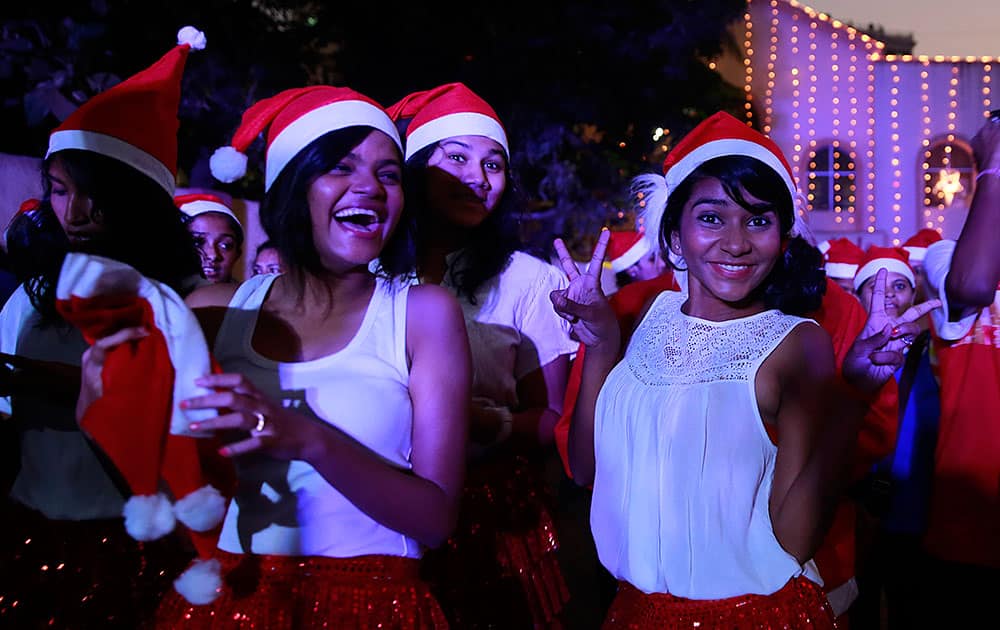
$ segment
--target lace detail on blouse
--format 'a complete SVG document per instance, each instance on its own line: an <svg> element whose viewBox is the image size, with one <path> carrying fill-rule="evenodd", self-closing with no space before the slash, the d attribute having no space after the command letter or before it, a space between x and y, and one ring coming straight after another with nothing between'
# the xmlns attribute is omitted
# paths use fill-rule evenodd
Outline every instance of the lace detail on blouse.
<svg viewBox="0 0 1000 630"><path fill-rule="evenodd" d="M760 361L773 350L775 345L792 327L805 320L776 310L769 310L755 315L722 322L714 322L685 315L679 310L686 297L679 292L664 292L655 302L634 334L626 352L625 360L634 376L643 384L652 386L691 385L721 381L749 381L753 376Z"/></svg>

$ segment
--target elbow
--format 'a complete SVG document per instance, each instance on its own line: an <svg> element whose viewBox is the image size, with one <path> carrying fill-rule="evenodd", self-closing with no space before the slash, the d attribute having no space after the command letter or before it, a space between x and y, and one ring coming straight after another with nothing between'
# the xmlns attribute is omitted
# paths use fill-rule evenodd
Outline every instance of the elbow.
<svg viewBox="0 0 1000 630"><path fill-rule="evenodd" d="M457 509L452 510L446 510L447 513L442 515L431 523L427 530L419 535L415 536L419 543L429 549L435 549L440 547L445 544L454 531L457 525Z"/></svg>
<svg viewBox="0 0 1000 630"><path fill-rule="evenodd" d="M947 278L946 289L949 300L953 306L984 308L990 306L995 298L997 281L990 282L989 279L972 277L967 274L953 273Z"/></svg>
<svg viewBox="0 0 1000 630"><path fill-rule="evenodd" d="M592 487L593 485L595 474L594 466L591 464L585 464L574 461L571 457L570 464L570 470L574 482L581 487Z"/></svg>

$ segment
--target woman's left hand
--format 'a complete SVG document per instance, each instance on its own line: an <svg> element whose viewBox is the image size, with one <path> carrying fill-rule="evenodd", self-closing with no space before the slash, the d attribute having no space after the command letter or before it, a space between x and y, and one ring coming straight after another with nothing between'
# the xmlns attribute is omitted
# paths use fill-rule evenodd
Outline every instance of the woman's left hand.
<svg viewBox="0 0 1000 630"><path fill-rule="evenodd" d="M888 381L903 363L906 349L920 331L917 320L942 304L939 300L933 299L913 306L896 318L890 317L885 311L884 297L887 271L881 268L875 277L869 317L864 328L855 340L844 360L842 372L846 381L865 393L874 394Z"/></svg>
<svg viewBox="0 0 1000 630"><path fill-rule="evenodd" d="M216 390L214 393L185 400L181 405L184 409L218 409L220 415L212 419L190 424L191 431L241 431L249 433L248 437L230 443L220 450L220 454L231 457L253 453L261 453L282 460L309 460L310 454L319 446L321 425L314 420L302 414L285 408L269 400L248 380L242 374L219 374L202 377L195 382L200 386Z"/></svg>

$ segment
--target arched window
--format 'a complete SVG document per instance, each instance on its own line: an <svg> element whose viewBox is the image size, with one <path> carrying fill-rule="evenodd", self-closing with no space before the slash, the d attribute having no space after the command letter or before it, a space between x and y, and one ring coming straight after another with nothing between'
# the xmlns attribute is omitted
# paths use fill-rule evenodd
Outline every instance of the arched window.
<svg viewBox="0 0 1000 630"><path fill-rule="evenodd" d="M940 215L941 211L952 207L967 208L972 196L975 183L975 163L973 153L969 144L951 134L931 142L924 152L921 165L922 177L921 181L924 213L924 222L931 221L933 215Z"/></svg>
<svg viewBox="0 0 1000 630"><path fill-rule="evenodd" d="M836 214L853 215L856 204L856 156L854 150L836 140L828 144L820 146L809 152L808 167L807 209L816 212L831 212ZM837 223L841 223L842 217L837 217Z"/></svg>

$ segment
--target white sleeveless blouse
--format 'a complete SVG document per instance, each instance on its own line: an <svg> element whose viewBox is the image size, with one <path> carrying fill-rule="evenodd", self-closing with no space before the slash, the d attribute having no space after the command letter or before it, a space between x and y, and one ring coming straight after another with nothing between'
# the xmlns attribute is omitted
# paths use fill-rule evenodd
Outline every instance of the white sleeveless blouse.
<svg viewBox="0 0 1000 630"><path fill-rule="evenodd" d="M714 599L776 592L791 578L802 575L821 583L811 560L804 568L777 543L768 510L777 449L768 437L756 402L755 379L759 367L793 328L807 320L771 310L736 320L714 322L684 315L679 309L687 297L677 292L664 292L658 297L632 337L623 361L611 371L598 397L595 420L596 473L590 522L601 562L613 575L648 593L667 593L691 599Z"/></svg>
<svg viewBox="0 0 1000 630"><path fill-rule="evenodd" d="M251 344L260 308L276 275L254 276L238 288L231 302L215 342L215 356L225 372L241 373L251 380L266 396L337 427L400 469L411 469L413 411L408 388L409 375L406 354L406 307L409 288L379 279L358 332L343 350L318 359L293 363L278 363L257 354ZM218 548L235 553L348 557L370 554L420 557L423 549L416 541L382 525L357 508L305 461L284 461L258 455L238 459L239 487L225 518Z"/></svg>

